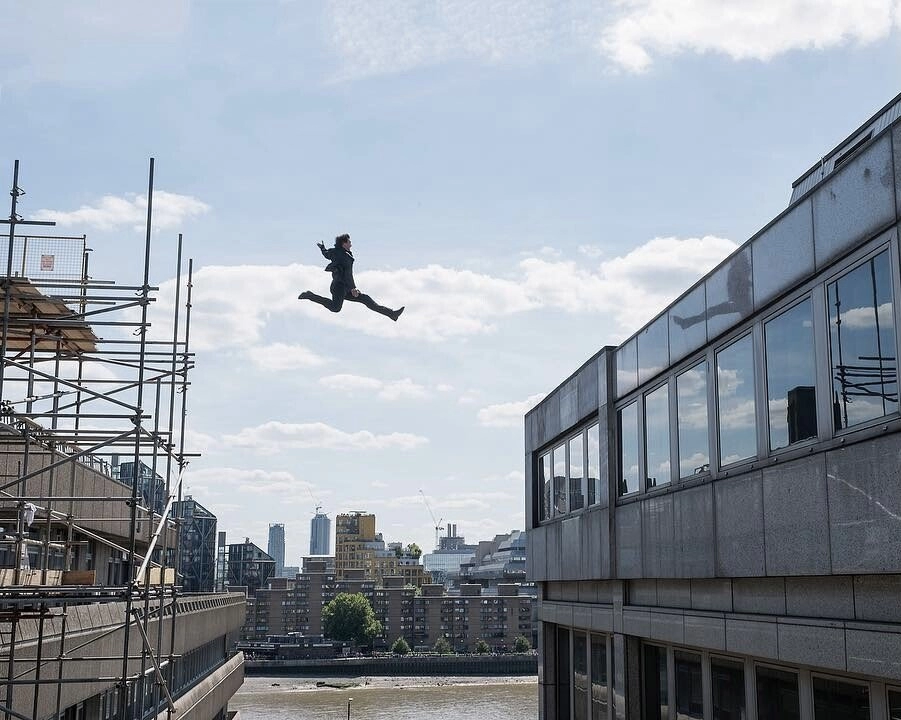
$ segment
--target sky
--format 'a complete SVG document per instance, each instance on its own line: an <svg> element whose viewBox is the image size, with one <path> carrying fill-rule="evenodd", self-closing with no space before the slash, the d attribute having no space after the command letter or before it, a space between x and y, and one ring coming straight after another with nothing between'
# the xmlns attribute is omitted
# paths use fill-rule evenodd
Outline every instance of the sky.
<svg viewBox="0 0 901 720"><path fill-rule="evenodd" d="M149 158L156 158L151 282L160 287L160 309L172 301L177 233L194 265L191 338L196 357L188 410L187 448L201 452L185 474L186 491L217 516L231 543L248 537L265 550L269 523L285 523L288 565L308 552L309 521L317 504L330 516L354 509L373 512L385 540L434 546L434 516L473 542L524 527L523 414L602 346L621 342L788 205L791 183L901 90L900 0L756 0L753 4L712 0L401 0L80 2L0 0L0 186L11 183L14 159L20 159L21 215L56 219L60 233L88 234L93 277L140 284ZM327 293L329 278L316 245L347 231L353 237L357 286L386 306L407 308L397 324L354 304L336 315L296 299L301 289Z"/></svg>

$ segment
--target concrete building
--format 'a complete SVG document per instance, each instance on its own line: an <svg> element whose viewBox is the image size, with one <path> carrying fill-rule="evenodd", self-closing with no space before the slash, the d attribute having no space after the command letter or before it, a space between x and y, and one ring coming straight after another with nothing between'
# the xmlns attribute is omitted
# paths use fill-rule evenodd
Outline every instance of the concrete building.
<svg viewBox="0 0 901 720"><path fill-rule="evenodd" d="M526 515L529 544L528 573L541 587L541 718L703 718L884 720L901 717L901 495L901 418L898 403L899 314L894 299L901 296L898 231L901 208L901 95L836 146L793 184L789 207L622 345L603 348L525 416Z"/></svg>
<svg viewBox="0 0 901 720"><path fill-rule="evenodd" d="M227 581L229 588L241 587L245 588L249 597L253 597L258 589L267 585L269 578L273 576L275 571L275 560L248 539L246 537L244 543L228 544L227 565Z"/></svg>
<svg viewBox="0 0 901 720"><path fill-rule="evenodd" d="M331 548L331 520L326 514L321 512L321 507L317 507L316 512L311 520L310 531L310 542L309 549L310 555L321 555L326 556L330 554Z"/></svg>
<svg viewBox="0 0 901 720"><path fill-rule="evenodd" d="M177 567L180 575L183 592L191 593L204 592L213 592L215 588L216 540L217 517L188 495L185 500L173 504L172 512L174 517L179 518L179 530L180 536L179 559Z"/></svg>
<svg viewBox="0 0 901 720"><path fill-rule="evenodd" d="M478 584L486 591L496 590L499 584L517 583L521 584L526 581L527 537L525 532L516 530L510 533L497 535L490 541L479 541L471 560L461 565L460 572L460 581L465 584ZM534 587L529 583L528 591L534 594Z"/></svg>
<svg viewBox="0 0 901 720"><path fill-rule="evenodd" d="M375 516L360 511L336 515L336 543L335 566L336 575L339 580L349 579L357 570L362 571L364 578L381 585L384 578L390 576L402 576L406 584L418 586L430 581L430 577L421 564L419 556L412 555L403 548L401 543L386 544L381 534L375 531L376 525Z"/></svg>
<svg viewBox="0 0 901 720"><path fill-rule="evenodd" d="M267 552L270 557L275 561L274 575L281 578L284 574L285 560L285 531L284 524L278 523L269 525Z"/></svg>
<svg viewBox="0 0 901 720"><path fill-rule="evenodd" d="M447 523L447 535L440 537L438 547L432 552L423 555L423 568L432 575L432 582L443 584L447 587L458 586L460 582L460 567L473 559L477 546L473 545L467 545L464 537L457 534L457 526L453 523Z"/></svg>

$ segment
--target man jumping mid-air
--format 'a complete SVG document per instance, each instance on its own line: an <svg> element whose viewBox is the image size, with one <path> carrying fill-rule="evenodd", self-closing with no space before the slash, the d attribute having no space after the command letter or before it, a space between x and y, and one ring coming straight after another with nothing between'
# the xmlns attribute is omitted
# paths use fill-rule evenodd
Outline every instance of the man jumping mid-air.
<svg viewBox="0 0 901 720"><path fill-rule="evenodd" d="M354 258L351 252L352 243L348 233L336 237L334 247L327 249L322 242L317 243L323 256L330 261L325 270L332 273L332 281L330 286L331 300L309 291L302 292L297 298L315 302L336 313L341 311L344 301L360 302L370 309L396 321L405 309L403 306L395 311L376 303L369 295L361 293L356 287L352 273Z"/></svg>

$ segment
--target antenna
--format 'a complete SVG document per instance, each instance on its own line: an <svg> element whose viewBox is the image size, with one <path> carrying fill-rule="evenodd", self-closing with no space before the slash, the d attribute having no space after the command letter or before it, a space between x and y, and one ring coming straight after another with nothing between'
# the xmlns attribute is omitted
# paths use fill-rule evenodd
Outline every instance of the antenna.
<svg viewBox="0 0 901 720"><path fill-rule="evenodd" d="M437 520L436 521L434 513L431 508L426 497L420 488L419 492L431 516L432 520L435 524L434 526L435 534L435 550L439 550L440 531L444 529L444 528L441 524L443 517Z"/></svg>
<svg viewBox="0 0 901 720"><path fill-rule="evenodd" d="M323 507L321 502L313 495L311 489L308 487L307 489L309 494L315 505L315 512L314 514L318 515Z"/></svg>

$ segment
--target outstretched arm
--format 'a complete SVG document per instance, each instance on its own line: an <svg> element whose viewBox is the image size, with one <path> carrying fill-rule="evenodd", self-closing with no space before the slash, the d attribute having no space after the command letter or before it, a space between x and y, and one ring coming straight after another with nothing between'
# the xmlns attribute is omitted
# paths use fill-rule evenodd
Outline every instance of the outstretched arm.
<svg viewBox="0 0 901 720"><path fill-rule="evenodd" d="M324 243L320 242L316 244L324 257L330 260L332 259L330 253L331 249L327 249L324 244Z"/></svg>

